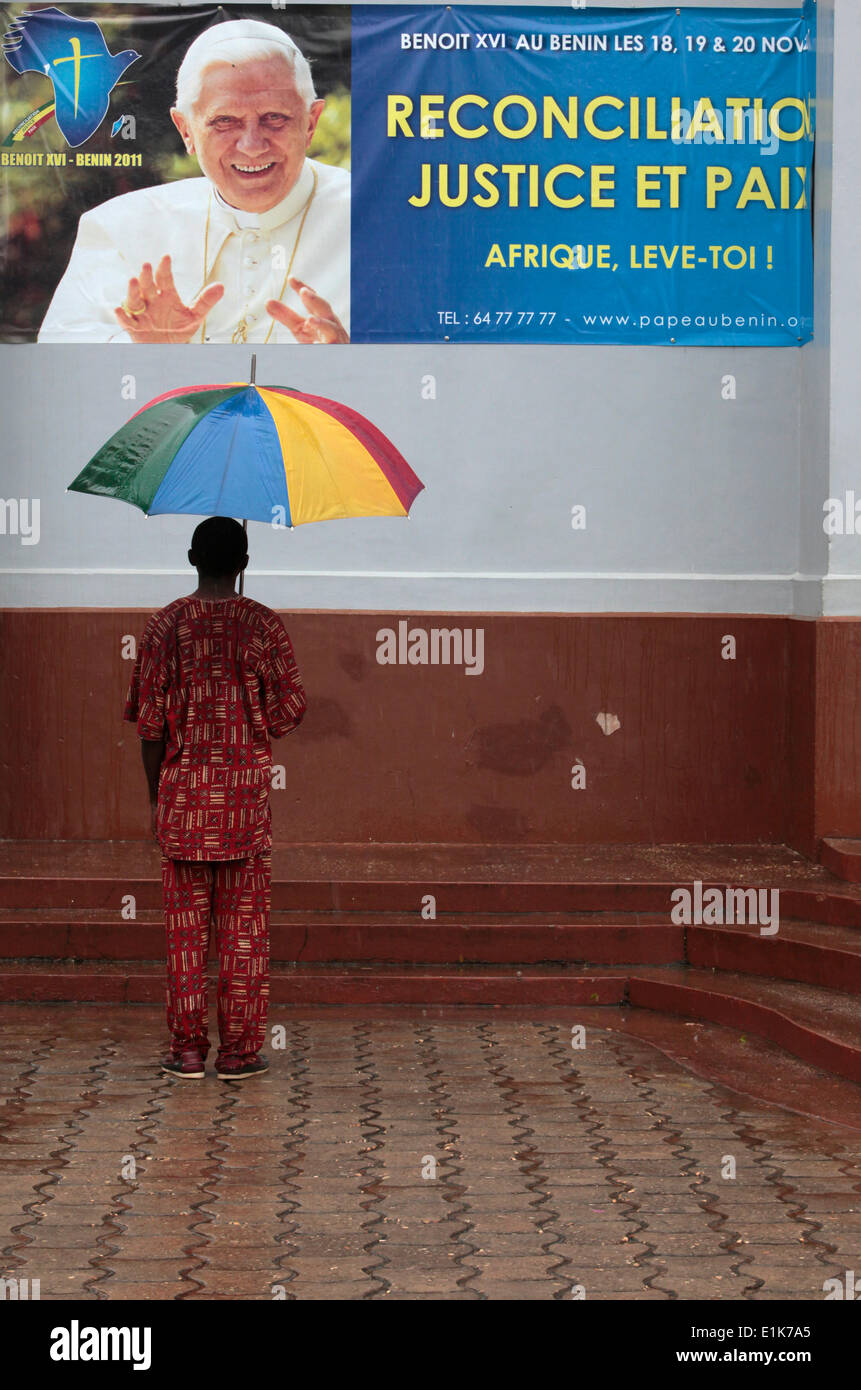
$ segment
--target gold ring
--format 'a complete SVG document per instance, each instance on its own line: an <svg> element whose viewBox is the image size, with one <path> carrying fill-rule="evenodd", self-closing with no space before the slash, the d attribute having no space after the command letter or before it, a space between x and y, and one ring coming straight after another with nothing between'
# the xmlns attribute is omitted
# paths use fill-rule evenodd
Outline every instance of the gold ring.
<svg viewBox="0 0 861 1390"><path fill-rule="evenodd" d="M146 312L146 304L141 309L133 310L129 305L127 300L125 300L122 305L123 310L131 317L138 317Z"/></svg>

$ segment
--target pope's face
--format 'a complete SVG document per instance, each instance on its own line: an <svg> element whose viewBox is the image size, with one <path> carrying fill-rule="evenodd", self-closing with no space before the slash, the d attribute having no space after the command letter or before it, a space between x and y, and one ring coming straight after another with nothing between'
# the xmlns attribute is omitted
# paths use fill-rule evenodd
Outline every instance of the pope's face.
<svg viewBox="0 0 861 1390"><path fill-rule="evenodd" d="M189 152L196 155L202 171L229 205L245 211L263 213L284 199L298 179L324 103L316 99L308 109L297 91L289 61L276 57L248 60L235 67L223 62L205 69L198 97L188 117L174 109L170 114Z"/></svg>

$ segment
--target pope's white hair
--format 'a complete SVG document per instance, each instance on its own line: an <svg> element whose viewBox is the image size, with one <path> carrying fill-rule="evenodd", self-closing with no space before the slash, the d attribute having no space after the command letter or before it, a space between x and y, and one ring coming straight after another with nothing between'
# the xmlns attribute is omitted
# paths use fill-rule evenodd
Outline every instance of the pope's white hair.
<svg viewBox="0 0 861 1390"><path fill-rule="evenodd" d="M223 22L210 27L197 37L188 48L179 69L176 88L176 108L185 115L189 115L193 105L199 96L204 72L215 64L238 64L246 61L282 57L291 67L296 88L307 107L317 98L309 64L293 40L282 30L276 26L255 20L243 19Z"/></svg>

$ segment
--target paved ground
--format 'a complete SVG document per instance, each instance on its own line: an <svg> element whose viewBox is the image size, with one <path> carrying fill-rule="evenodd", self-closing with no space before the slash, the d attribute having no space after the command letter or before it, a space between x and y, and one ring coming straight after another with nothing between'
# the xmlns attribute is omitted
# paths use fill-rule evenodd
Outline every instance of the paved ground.
<svg viewBox="0 0 861 1390"><path fill-rule="evenodd" d="M8 1005L0 1008L0 1260L4 1277L40 1279L42 1299L564 1299L583 1291L587 1299L823 1300L823 1280L861 1269L861 1135L751 1103L688 1073L636 1038L589 1027L586 1048L574 1051L565 1011L274 1011L270 1023L285 1025L284 1050L270 1048L270 1075L239 1085L175 1081L156 1070L164 1036L160 1009Z"/></svg>

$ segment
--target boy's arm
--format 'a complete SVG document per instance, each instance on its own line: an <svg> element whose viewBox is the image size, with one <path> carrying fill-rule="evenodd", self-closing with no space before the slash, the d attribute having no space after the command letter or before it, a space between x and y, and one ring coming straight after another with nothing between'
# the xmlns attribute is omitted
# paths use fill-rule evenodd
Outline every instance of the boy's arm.
<svg viewBox="0 0 861 1390"><path fill-rule="evenodd" d="M165 738L155 740L140 738L142 759L147 781L151 813L151 827L154 837L156 832L156 816L158 796L158 788L160 771L165 755Z"/></svg>
<svg viewBox="0 0 861 1390"><path fill-rule="evenodd" d="M272 738L282 738L301 723L307 708L306 696L296 663L291 641L281 620L277 616L269 634L267 658L263 674L262 693L267 730Z"/></svg>
<svg viewBox="0 0 861 1390"><path fill-rule="evenodd" d="M151 816L151 830L155 837L159 777L166 750L165 727L165 695L170 679L169 663L165 649L164 637L159 629L161 612L153 615L147 624L138 647L137 657L128 692L123 718L136 724L140 739L142 759L147 782Z"/></svg>

